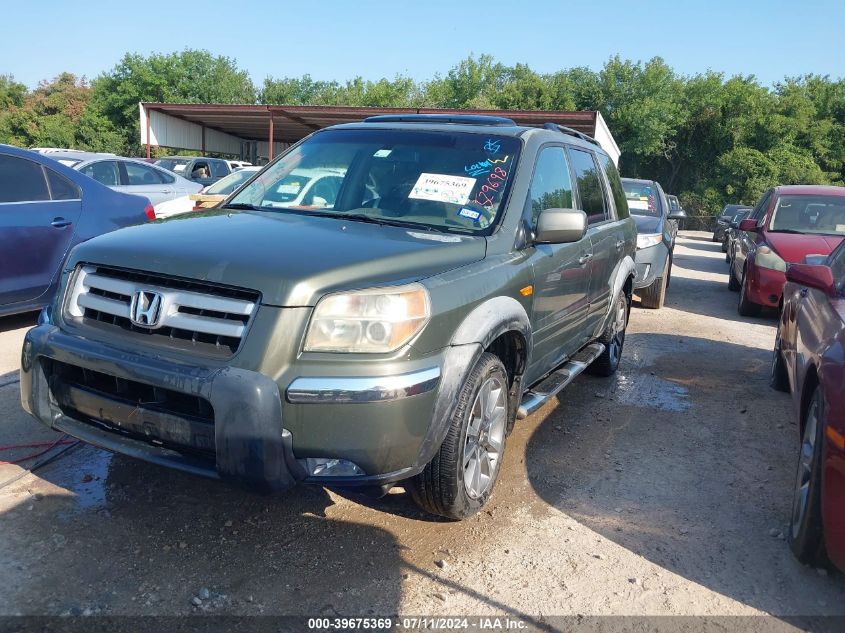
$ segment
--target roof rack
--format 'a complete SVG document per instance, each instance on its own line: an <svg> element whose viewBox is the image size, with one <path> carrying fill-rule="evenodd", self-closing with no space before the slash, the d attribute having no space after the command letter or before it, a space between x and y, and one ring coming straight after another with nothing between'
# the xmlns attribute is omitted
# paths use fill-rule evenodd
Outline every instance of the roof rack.
<svg viewBox="0 0 845 633"><path fill-rule="evenodd" d="M543 125L543 129L547 129L560 132L580 139L598 146L600 146L600 144L595 138L569 127L564 126L554 123L548 122Z"/></svg>
<svg viewBox="0 0 845 633"><path fill-rule="evenodd" d="M366 117L363 122L378 123L433 123L475 125L506 127L516 126L515 122L509 118L496 116L480 115L438 114L391 114Z"/></svg>

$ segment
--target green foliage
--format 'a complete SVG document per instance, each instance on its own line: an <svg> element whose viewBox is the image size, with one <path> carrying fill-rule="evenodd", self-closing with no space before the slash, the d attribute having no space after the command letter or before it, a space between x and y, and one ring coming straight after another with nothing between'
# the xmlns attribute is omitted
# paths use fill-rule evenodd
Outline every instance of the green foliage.
<svg viewBox="0 0 845 633"><path fill-rule="evenodd" d="M145 56L128 53L114 68L98 77L93 83L92 104L96 110L111 121L122 134L123 151L130 154L139 151L139 102L255 104L256 91L247 72L238 69L235 61L225 56L214 56L208 51L187 49L180 52Z"/></svg>
<svg viewBox="0 0 845 633"><path fill-rule="evenodd" d="M716 71L681 77L660 58L636 62L612 56L598 72L580 66L540 75L525 64L504 65L488 55L470 56L425 83L401 75L372 81L357 77L344 82L315 80L311 76L268 78L257 88L234 60L201 50L188 50L147 56L127 53L115 67L96 78L91 85L66 72L30 92L10 75L0 75L0 141L23 146L63 146L128 154L139 152L138 102L241 103L399 107L435 107L455 109L597 110L602 113L623 152L620 167L623 176L657 178L667 191L678 192L684 206L692 213L715 213L728 202L753 203L766 188L780 183L841 183L845 178L845 81L816 75L788 78L769 89L752 76L726 77Z"/></svg>

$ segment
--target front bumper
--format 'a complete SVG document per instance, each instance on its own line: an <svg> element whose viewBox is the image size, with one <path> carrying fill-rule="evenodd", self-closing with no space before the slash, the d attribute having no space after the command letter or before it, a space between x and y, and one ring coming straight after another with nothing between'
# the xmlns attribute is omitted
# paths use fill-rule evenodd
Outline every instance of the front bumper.
<svg viewBox="0 0 845 633"><path fill-rule="evenodd" d="M475 346L458 346L411 364L411 371L377 378L355 377L304 377L291 381L284 400L278 382L260 373L233 367L206 367L119 350L103 343L68 334L48 323L27 332L22 357L21 396L24 409L48 426L105 449L199 475L233 481L266 490L282 490L302 481L329 485L384 486L419 473L440 445L455 396L458 380L476 354ZM349 461L361 469L355 476L313 476L314 459ZM116 395L128 385L155 391L156 397L146 399ZM213 412L202 419L183 411L185 399L208 404L198 407ZM105 394L97 386L108 378L118 391ZM68 367L82 376L71 385L64 384ZM179 403L180 411L165 410L169 398Z"/></svg>
<svg viewBox="0 0 845 633"><path fill-rule="evenodd" d="M655 278L660 277L665 269L669 254L669 250L665 243L662 242L657 245L642 249L636 251L635 259L636 267L636 274L634 282L634 288L637 289L650 286L654 282Z"/></svg>
<svg viewBox="0 0 845 633"><path fill-rule="evenodd" d="M786 281L785 273L780 271L760 267L749 263L746 274L746 295L752 303L775 308L779 308L783 293L783 287Z"/></svg>

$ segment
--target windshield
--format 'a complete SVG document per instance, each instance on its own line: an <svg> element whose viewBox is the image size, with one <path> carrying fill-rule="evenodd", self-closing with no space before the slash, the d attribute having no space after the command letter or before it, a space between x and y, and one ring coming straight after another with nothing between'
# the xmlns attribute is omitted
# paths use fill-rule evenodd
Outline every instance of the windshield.
<svg viewBox="0 0 845 633"><path fill-rule="evenodd" d="M190 162L190 159L180 159L167 158L156 161L154 164L168 170L175 172L179 172L184 171L185 166Z"/></svg>
<svg viewBox="0 0 845 633"><path fill-rule="evenodd" d="M256 173L252 170L247 171L241 170L232 173L207 188L205 193L215 195L227 195L231 193L238 187Z"/></svg>
<svg viewBox="0 0 845 633"><path fill-rule="evenodd" d="M672 211L680 209L679 199L675 196L668 196L668 200L670 208Z"/></svg>
<svg viewBox="0 0 845 633"><path fill-rule="evenodd" d="M779 198L769 223L769 230L773 232L780 232L818 234L845 235L845 196L784 195Z"/></svg>
<svg viewBox="0 0 845 633"><path fill-rule="evenodd" d="M232 199L229 204L267 210L315 214L391 224L419 226L436 230L481 233L493 226L505 199L520 147L518 139L467 133L443 133L412 130L330 130L316 134L271 165Z"/></svg>
<svg viewBox="0 0 845 633"><path fill-rule="evenodd" d="M662 215L662 209L656 189L651 183L645 182L628 181L624 180L622 182L629 208L631 214L636 215L657 217Z"/></svg>

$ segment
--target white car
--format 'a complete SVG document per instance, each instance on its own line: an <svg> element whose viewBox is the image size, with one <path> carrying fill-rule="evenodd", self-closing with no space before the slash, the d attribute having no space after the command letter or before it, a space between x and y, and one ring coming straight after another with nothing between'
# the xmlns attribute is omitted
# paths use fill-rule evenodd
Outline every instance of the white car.
<svg viewBox="0 0 845 633"><path fill-rule="evenodd" d="M188 196L200 191L203 186L159 167L144 162L108 154L102 154L73 151L52 151L46 155L80 172L117 191L143 196L149 199L155 209L157 218L193 210L193 203Z"/></svg>
<svg viewBox="0 0 845 633"><path fill-rule="evenodd" d="M253 167L253 165L247 161L235 160L228 160L227 162L231 170L234 171L248 167Z"/></svg>

